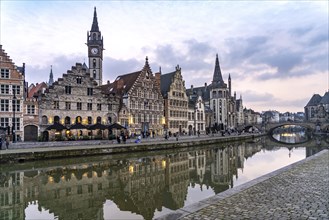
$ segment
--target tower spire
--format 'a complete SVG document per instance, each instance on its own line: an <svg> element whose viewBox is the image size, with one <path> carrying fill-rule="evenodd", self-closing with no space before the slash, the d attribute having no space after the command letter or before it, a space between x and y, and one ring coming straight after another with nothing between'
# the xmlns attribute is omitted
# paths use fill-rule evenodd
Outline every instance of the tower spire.
<svg viewBox="0 0 329 220"><path fill-rule="evenodd" d="M52 66L51 64L51 68L49 78L48 85L51 86L52 85L54 81L53 78Z"/></svg>
<svg viewBox="0 0 329 220"><path fill-rule="evenodd" d="M216 54L215 69L214 68L213 81L213 85L220 86L220 87L224 87L226 86L223 80L223 79L219 63L218 54Z"/></svg>
<svg viewBox="0 0 329 220"><path fill-rule="evenodd" d="M92 26L91 28L91 32L99 32L99 28L98 24L97 17L96 7L94 7L94 14Z"/></svg>

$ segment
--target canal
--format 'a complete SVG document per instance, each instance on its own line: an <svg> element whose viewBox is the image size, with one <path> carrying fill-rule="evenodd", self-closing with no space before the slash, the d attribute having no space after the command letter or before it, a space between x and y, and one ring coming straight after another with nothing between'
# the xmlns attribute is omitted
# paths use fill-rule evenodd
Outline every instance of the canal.
<svg viewBox="0 0 329 220"><path fill-rule="evenodd" d="M303 140L299 145L297 139L293 141L293 135L275 135L271 138L265 137L248 142L239 142L220 144L194 149L118 155L96 156L92 157L30 162L16 164L2 165L0 169L0 219L151 219L155 218L214 195L305 158L321 150L327 142L317 138L307 141L300 137L304 135L300 133L294 137Z"/></svg>

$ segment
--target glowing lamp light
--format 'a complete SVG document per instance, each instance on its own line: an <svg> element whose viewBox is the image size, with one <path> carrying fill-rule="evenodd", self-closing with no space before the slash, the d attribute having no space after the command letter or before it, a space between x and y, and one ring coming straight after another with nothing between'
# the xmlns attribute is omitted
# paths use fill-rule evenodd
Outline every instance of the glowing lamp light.
<svg viewBox="0 0 329 220"><path fill-rule="evenodd" d="M162 167L163 169L166 168L166 160L162 160Z"/></svg>
<svg viewBox="0 0 329 220"><path fill-rule="evenodd" d="M135 166L131 165L129 167L129 173L133 174L132 173L134 172L134 167Z"/></svg>

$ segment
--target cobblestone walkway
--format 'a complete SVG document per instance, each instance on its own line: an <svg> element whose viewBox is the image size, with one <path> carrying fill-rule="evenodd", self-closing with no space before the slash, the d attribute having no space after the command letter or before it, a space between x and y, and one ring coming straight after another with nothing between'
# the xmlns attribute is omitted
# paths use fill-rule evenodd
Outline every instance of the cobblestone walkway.
<svg viewBox="0 0 329 220"><path fill-rule="evenodd" d="M198 203L191 207L183 208L161 219L182 219L186 220L191 219L197 220L218 219L287 219L329 219L329 151L325 150L316 155L279 170L270 177L267 175L266 179L259 178L254 185L242 187L236 192L232 189L233 193L221 193L209 199Z"/></svg>

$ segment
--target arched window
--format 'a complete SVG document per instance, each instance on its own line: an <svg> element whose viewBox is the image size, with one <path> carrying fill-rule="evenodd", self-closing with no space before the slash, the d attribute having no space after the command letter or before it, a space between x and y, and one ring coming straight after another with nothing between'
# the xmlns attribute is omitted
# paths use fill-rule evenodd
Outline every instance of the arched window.
<svg viewBox="0 0 329 220"><path fill-rule="evenodd" d="M54 116L54 123L60 123L60 117L58 116Z"/></svg>
<svg viewBox="0 0 329 220"><path fill-rule="evenodd" d="M96 33L93 33L93 40L96 40Z"/></svg>
<svg viewBox="0 0 329 220"><path fill-rule="evenodd" d="M112 117L108 117L108 124L111 124L112 122Z"/></svg>
<svg viewBox="0 0 329 220"><path fill-rule="evenodd" d="M101 124L101 117L99 115L97 118L97 123Z"/></svg>
<svg viewBox="0 0 329 220"><path fill-rule="evenodd" d="M70 117L66 116L68 117L65 117L65 121L64 124L66 125L70 125L71 124L71 120Z"/></svg>
<svg viewBox="0 0 329 220"><path fill-rule="evenodd" d="M88 116L88 125L91 125L92 123L92 117Z"/></svg>
<svg viewBox="0 0 329 220"><path fill-rule="evenodd" d="M45 116L42 116L42 124L48 124L48 120L47 116L43 115Z"/></svg>
<svg viewBox="0 0 329 220"><path fill-rule="evenodd" d="M75 120L76 125L77 124L81 124L82 122L82 120L81 116L77 116Z"/></svg>

